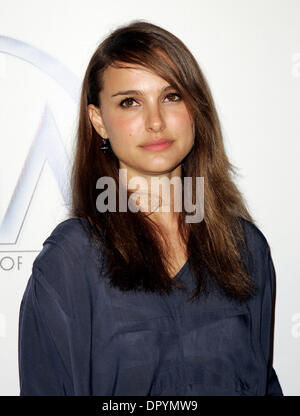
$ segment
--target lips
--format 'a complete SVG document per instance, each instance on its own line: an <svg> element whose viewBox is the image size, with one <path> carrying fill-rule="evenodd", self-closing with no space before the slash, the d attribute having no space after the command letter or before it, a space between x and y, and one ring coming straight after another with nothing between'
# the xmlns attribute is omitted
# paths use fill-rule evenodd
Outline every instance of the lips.
<svg viewBox="0 0 300 416"><path fill-rule="evenodd" d="M158 140L149 142L141 147L146 151L156 152L161 151L163 151L167 149L172 145L174 141L169 139L162 139ZM153 144L148 144L148 143L152 143Z"/></svg>
<svg viewBox="0 0 300 416"><path fill-rule="evenodd" d="M166 138L159 138L161 139L156 139L148 141L144 144L143 143L142 147L146 147L154 145L156 145L169 144L173 142L173 140Z"/></svg>

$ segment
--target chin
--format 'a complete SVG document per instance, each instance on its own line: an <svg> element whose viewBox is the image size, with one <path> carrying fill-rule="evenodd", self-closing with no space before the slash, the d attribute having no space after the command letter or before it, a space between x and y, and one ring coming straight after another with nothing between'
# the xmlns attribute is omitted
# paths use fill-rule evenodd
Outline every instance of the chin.
<svg viewBox="0 0 300 416"><path fill-rule="evenodd" d="M175 170L176 168L176 166L174 165L170 166L170 164L167 164L163 166L155 166L144 167L143 170L145 174L154 175L159 175L168 174Z"/></svg>

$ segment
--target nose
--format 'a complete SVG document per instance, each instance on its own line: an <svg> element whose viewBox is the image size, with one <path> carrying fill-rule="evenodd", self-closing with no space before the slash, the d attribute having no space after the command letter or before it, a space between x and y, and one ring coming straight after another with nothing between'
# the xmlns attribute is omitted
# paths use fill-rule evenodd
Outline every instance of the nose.
<svg viewBox="0 0 300 416"><path fill-rule="evenodd" d="M165 121L161 112L158 105L154 105L154 106L148 109L145 123L146 125L146 130L148 131L157 132L162 131L165 127Z"/></svg>

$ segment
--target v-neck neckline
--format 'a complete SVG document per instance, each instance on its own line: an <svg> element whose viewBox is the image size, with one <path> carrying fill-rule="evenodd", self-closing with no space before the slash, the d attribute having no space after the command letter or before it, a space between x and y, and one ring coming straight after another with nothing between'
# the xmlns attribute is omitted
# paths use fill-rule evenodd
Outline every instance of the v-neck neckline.
<svg viewBox="0 0 300 416"><path fill-rule="evenodd" d="M181 268L173 278L172 276L172 280L176 279L174 280L176 280L183 274L186 269L188 265L189 259L187 259L183 266Z"/></svg>

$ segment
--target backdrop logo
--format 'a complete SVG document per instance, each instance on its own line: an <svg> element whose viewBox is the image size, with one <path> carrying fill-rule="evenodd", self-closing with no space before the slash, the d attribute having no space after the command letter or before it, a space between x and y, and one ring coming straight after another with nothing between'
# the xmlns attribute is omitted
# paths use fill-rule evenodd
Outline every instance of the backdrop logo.
<svg viewBox="0 0 300 416"><path fill-rule="evenodd" d="M292 319L293 324L291 328L291 333L294 338L300 338L300 314L299 312L297 313L293 313L291 321Z"/></svg>
<svg viewBox="0 0 300 416"><path fill-rule="evenodd" d="M297 52L292 55L292 62L293 62L291 71L292 77L297 78L299 78L300 76L300 53L298 52Z"/></svg>
<svg viewBox="0 0 300 416"><path fill-rule="evenodd" d="M0 245L16 244L38 183L44 166L47 161L53 173L58 186L65 202L68 203L69 196L68 189L66 189L66 169L69 164L69 159L52 112L50 106L46 103L38 128L25 161L0 225ZM0 53L8 54L34 65L53 79L77 102L79 98L80 82L74 74L62 64L58 61L44 52L32 46L21 41L4 36L0 36Z"/></svg>

